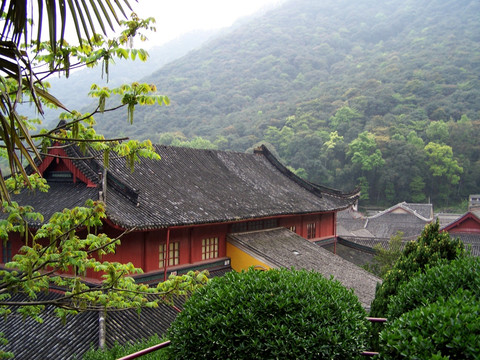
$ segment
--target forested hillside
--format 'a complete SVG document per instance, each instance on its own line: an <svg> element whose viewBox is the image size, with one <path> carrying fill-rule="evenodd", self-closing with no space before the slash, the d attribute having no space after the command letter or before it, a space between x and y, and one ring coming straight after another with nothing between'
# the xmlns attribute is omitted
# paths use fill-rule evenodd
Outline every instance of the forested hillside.
<svg viewBox="0 0 480 360"><path fill-rule="evenodd" d="M174 136L190 138L204 137L221 149L244 151L261 142L266 143L283 161L311 181L343 189L361 186L365 203L390 204L400 201L418 202L431 200L435 205L448 205L466 199L470 193L480 193L480 3L475 0L291 0L281 7L234 30L227 35L209 42L199 49L163 67L144 80L153 83L171 99L171 106L136 110L134 126L129 126L124 113L110 114L99 121L99 131L109 135L126 135L136 138L149 138L153 141L171 142Z"/></svg>
<svg viewBox="0 0 480 360"><path fill-rule="evenodd" d="M152 73L153 71L199 47L210 38L222 32L218 30L203 30L185 34L174 40L148 50L149 57L144 63L138 59L136 61L120 59L114 59L113 63L109 65L109 76L105 75L105 70L100 66L92 68L83 68L82 70L71 73L68 78L65 77L53 78L49 80L50 87L50 92L60 99L64 105L71 109L85 109L92 110L91 104L95 102L88 95L91 85L95 83L101 87L105 86L114 87L140 80L142 78ZM62 111L58 110L46 109L46 114L44 123L47 128L53 128L58 122L58 116ZM24 111L30 118L36 116L34 107L31 105L31 109L25 108ZM139 42L133 45L138 48L142 48L144 43Z"/></svg>

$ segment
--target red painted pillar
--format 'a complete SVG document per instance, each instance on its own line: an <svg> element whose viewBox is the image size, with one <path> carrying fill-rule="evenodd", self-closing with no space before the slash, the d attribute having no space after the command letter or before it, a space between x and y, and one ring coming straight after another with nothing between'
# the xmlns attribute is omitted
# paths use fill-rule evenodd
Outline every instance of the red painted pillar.
<svg viewBox="0 0 480 360"><path fill-rule="evenodd" d="M167 228L166 248L166 251L164 261L164 281L168 280L167 279L167 271L169 260L169 252L170 234L170 228Z"/></svg>
<svg viewBox="0 0 480 360"><path fill-rule="evenodd" d="M143 232L143 244L142 263L142 269L146 272L148 271L147 266L147 256L148 252L147 245L147 232Z"/></svg>
<svg viewBox="0 0 480 360"><path fill-rule="evenodd" d="M334 212L333 215L333 224L334 246L334 254L336 254L337 236L337 212Z"/></svg>

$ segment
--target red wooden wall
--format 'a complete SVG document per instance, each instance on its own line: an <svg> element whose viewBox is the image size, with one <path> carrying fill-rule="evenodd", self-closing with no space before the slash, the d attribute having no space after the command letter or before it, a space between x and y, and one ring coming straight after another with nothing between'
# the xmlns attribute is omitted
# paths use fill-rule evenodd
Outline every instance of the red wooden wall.
<svg viewBox="0 0 480 360"><path fill-rule="evenodd" d="M136 267L142 268L145 273L164 270L159 268L160 250L160 245L166 243L168 232L170 243L179 242L179 265L175 267L169 266L169 270L195 264L209 263L213 260L202 260L202 239L217 237L219 246L218 251L218 258L226 257L226 237L232 224L221 223L219 224L200 225L187 227L171 228L169 233L166 229L148 231L148 232L137 231L124 235L121 239L121 245L117 247L116 252L112 254L104 255L101 260L113 262L113 261L125 263L130 262ZM330 238L335 236L335 213L331 212L322 214L285 216L277 218L278 226L289 228L294 227L296 233L303 237L307 238L307 224L315 223L316 233L314 239ZM113 238L118 236L123 232L106 222L101 231ZM17 253L23 243L18 234L11 236L13 254ZM102 274L87 271L87 278L100 280Z"/></svg>
<svg viewBox="0 0 480 360"><path fill-rule="evenodd" d="M465 220L458 222L448 229L448 231L454 233L454 232L471 233L480 233L480 221L472 216L467 217L463 219Z"/></svg>

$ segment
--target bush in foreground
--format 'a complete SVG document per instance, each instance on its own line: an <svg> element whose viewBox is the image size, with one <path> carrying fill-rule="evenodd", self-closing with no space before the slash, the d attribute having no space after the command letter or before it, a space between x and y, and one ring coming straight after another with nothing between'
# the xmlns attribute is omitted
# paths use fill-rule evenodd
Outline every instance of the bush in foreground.
<svg viewBox="0 0 480 360"><path fill-rule="evenodd" d="M480 324L478 320L480 315L480 258L474 257L465 257L456 260L443 262L418 274L400 288L397 294L391 297L388 307L387 317L389 322L379 336L379 349L384 359L480 359Z"/></svg>
<svg viewBox="0 0 480 360"><path fill-rule="evenodd" d="M476 257L467 257L443 263L428 269L423 273L413 278L398 290L398 294L392 297L388 305L388 309L386 316L389 320L393 320L408 312L417 308L431 304L441 298L448 298L454 294L460 289L469 290L476 297L480 299L480 258Z"/></svg>
<svg viewBox="0 0 480 360"><path fill-rule="evenodd" d="M427 267L436 265L439 261L444 260L450 261L465 256L465 251L463 243L457 239L451 239L448 233L439 231L439 221L426 226L417 240L407 243L401 256L390 271L386 275L381 285L377 288L374 300L371 306L371 316L384 317L387 312L389 302L391 297L397 294L398 289L404 284L408 282L415 274L424 272Z"/></svg>
<svg viewBox="0 0 480 360"><path fill-rule="evenodd" d="M480 359L480 300L471 291L460 289L447 299L443 298L429 305L421 307L406 313L388 325L380 334L380 349L383 359L430 359L434 360L445 359Z"/></svg>
<svg viewBox="0 0 480 360"><path fill-rule="evenodd" d="M171 328L167 337L172 341L172 345L166 349L170 359L351 359L360 358L361 351L365 349L368 323L365 319L366 314L356 296L337 281L325 279L321 274L313 272L282 269L281 270L232 272L221 278L214 278L207 285L196 292L186 303L183 311L178 315Z"/></svg>

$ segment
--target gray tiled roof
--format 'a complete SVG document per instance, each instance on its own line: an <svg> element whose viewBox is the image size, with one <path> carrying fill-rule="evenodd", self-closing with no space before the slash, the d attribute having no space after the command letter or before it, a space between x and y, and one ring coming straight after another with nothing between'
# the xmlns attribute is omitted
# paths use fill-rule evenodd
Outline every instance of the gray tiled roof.
<svg viewBox="0 0 480 360"><path fill-rule="evenodd" d="M349 208L345 210L337 212L337 235L342 236L348 236L355 232L364 231L365 219L360 213ZM366 229L366 231L371 235Z"/></svg>
<svg viewBox="0 0 480 360"><path fill-rule="evenodd" d="M51 185L50 190L46 193L38 191L32 192L29 190L24 190L21 195L16 195L12 196L13 199L21 204L29 205L33 206L34 210L41 212L46 221L56 212L60 212L64 209L70 209L79 206L84 206L87 199L98 199L98 189L86 187L83 183L72 184L70 183L56 183Z"/></svg>
<svg viewBox="0 0 480 360"><path fill-rule="evenodd" d="M371 219L383 216L389 213L393 213L399 210L403 210L405 213L409 213L414 216L426 222L433 221L433 204L419 204L402 202L395 205L370 217Z"/></svg>
<svg viewBox="0 0 480 360"><path fill-rule="evenodd" d="M81 359L82 355L91 348L97 349L99 345L99 319L101 314L96 311L86 311L74 316L68 316L64 326L55 314L53 306L47 306L41 314L44 323L39 323L30 318L25 319L12 310L12 314L5 319L0 319L0 330L8 341L8 345L0 346L1 350L14 352L15 359L21 360L42 359ZM148 338L156 334L160 337L164 335L178 314L178 309L183 309L184 297L173 298L176 309L170 305L160 304L158 308L143 308L139 314L135 309L112 310L107 312L105 316L105 347L110 348L116 343L124 345ZM37 300L48 300L58 298L59 294L52 292L46 294L37 294ZM215 271L211 271L209 277L222 276L232 268L224 268ZM21 294L13 295L12 300L19 301L23 299Z"/></svg>
<svg viewBox="0 0 480 360"><path fill-rule="evenodd" d="M450 234L451 238L459 238L464 244L466 248L471 250L471 254L475 256L480 256L480 234L476 233L465 233L451 232Z"/></svg>
<svg viewBox="0 0 480 360"><path fill-rule="evenodd" d="M407 207L411 209L417 214L428 220L432 220L433 218L433 206L432 204L428 204L408 203L404 203L406 207Z"/></svg>
<svg viewBox="0 0 480 360"><path fill-rule="evenodd" d="M437 213L435 217L435 221L439 221L440 227L442 229L447 226L456 221L462 216L461 214L449 213Z"/></svg>
<svg viewBox="0 0 480 360"><path fill-rule="evenodd" d="M65 326L54 313L54 307L48 305L42 315L43 323L39 323L30 318L25 319L20 315L13 313L5 320L0 318L0 330L8 340L8 345L0 346L1 350L13 352L17 360L43 359L78 359L91 348L98 348L99 340L99 313L95 311L82 312L75 316L68 316ZM156 334L160 336L164 334L178 313L173 307L166 305L160 305L157 309L145 308L139 314L134 310L128 310L108 312L105 318L106 334L105 342L107 347L112 347L115 343L124 344L136 341L143 338L147 338ZM51 293L47 295L39 294L39 299L45 300L59 296ZM181 302L176 303L181 307Z"/></svg>
<svg viewBox="0 0 480 360"><path fill-rule="evenodd" d="M463 214L439 214L439 219L442 215L443 219L443 223L440 224L441 229L445 229L450 227L454 225L456 223L460 221L462 221L466 218L472 216L477 219L480 223L480 210L476 209L478 210L470 210Z"/></svg>
<svg viewBox="0 0 480 360"><path fill-rule="evenodd" d="M125 159L111 159L108 174L108 189L106 194L107 214L110 220L123 228L151 229L171 226L231 221L289 214L298 214L331 211L345 208L353 204L359 196L357 192L346 194L304 181L291 173L283 166L263 147L259 153L253 154L163 146L155 146L162 159L158 161L143 159L136 165L133 174L125 164ZM52 182L50 193L58 194L53 202L46 200L49 195L38 194L32 195L25 192L14 198L18 202L26 204L36 202L38 210L44 213L52 213L72 204L71 192L66 190L66 185ZM101 167L100 163L94 160L75 160L76 166L86 172L90 180L99 184L98 171ZM89 197L97 200L100 185L95 189L81 189L77 187L73 190L80 205ZM68 155L77 154L71 148Z"/></svg>
<svg viewBox="0 0 480 360"><path fill-rule="evenodd" d="M403 232L405 237L414 237L420 235L427 222L409 213L402 214L390 213L385 213L380 217L368 218L365 228L376 237L381 238L389 238L394 235L399 231Z"/></svg>
<svg viewBox="0 0 480 360"><path fill-rule="evenodd" d="M348 288L353 289L363 306L368 309L374 297L376 285L382 280L361 268L319 246L284 228L273 229L242 233L228 234L228 241L256 258L260 261L272 267L277 268L281 267L314 270L319 272L329 279L331 275Z"/></svg>
<svg viewBox="0 0 480 360"><path fill-rule="evenodd" d="M373 251L374 247L379 243L384 249L388 249L389 245L389 240L385 239L370 237L340 237L338 240L340 243L346 246L355 247L361 250L366 251Z"/></svg>
<svg viewBox="0 0 480 360"><path fill-rule="evenodd" d="M339 238L336 244L321 245L323 246L321 247L358 266L362 267L366 265L371 263L374 257L373 252L363 251L353 247L344 245Z"/></svg>
<svg viewBox="0 0 480 360"><path fill-rule="evenodd" d="M387 241L399 231L403 232L403 239L410 240L414 239L420 235L425 225L432 221L433 217L429 215L432 207L431 204L416 204L400 203L388 209L369 217L362 217L361 214L350 209L339 212L337 216L337 232L338 236L349 238L358 238L383 239ZM428 217L424 217L423 215L428 215ZM399 209L402 211L394 211Z"/></svg>

